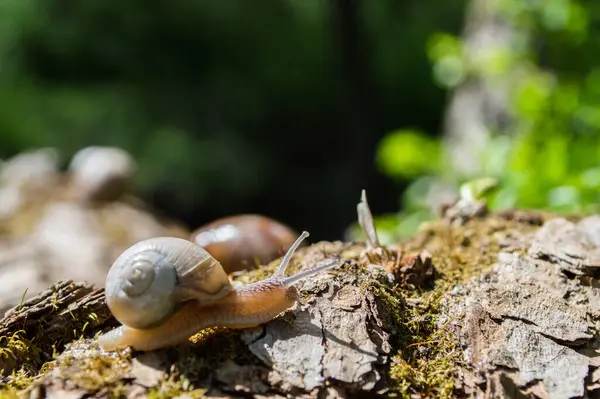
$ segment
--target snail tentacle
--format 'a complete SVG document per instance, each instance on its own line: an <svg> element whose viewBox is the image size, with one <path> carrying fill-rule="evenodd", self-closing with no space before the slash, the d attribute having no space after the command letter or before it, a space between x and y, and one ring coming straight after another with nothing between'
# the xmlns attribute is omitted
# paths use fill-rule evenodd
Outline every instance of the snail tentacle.
<svg viewBox="0 0 600 399"><path fill-rule="evenodd" d="M300 245L304 239L306 239L309 235L308 231L303 231L302 233L291 246L286 253L279 266L275 272L273 276L283 276L289 264L294 253Z"/></svg>
<svg viewBox="0 0 600 399"><path fill-rule="evenodd" d="M298 273L292 276L283 279L283 284L289 287L301 280L309 277L328 269L332 268L337 265L341 258L337 257L333 261L319 265L307 270Z"/></svg>

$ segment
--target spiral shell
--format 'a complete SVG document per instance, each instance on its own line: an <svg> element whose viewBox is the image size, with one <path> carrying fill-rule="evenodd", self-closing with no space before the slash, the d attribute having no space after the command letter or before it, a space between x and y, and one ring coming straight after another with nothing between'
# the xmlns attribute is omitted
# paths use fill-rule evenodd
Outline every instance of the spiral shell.
<svg viewBox="0 0 600 399"><path fill-rule="evenodd" d="M193 299L203 303L208 303L221 298L231 291L232 287L229 278L219 263L207 251L195 244L183 239L171 237L156 237L136 243L120 255L113 264L107 275L105 287L107 305L116 319L124 325L139 329L146 329L160 324L174 314L184 302Z"/></svg>

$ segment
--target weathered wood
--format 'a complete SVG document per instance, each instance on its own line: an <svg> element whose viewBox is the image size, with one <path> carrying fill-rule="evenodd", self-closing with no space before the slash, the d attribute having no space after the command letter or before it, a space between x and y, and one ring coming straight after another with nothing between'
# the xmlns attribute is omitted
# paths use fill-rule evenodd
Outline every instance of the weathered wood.
<svg viewBox="0 0 600 399"><path fill-rule="evenodd" d="M595 274L596 255L600 248L600 239L592 233L600 230L600 217L589 217L576 224L560 218L546 222L536 233L526 254L518 253L501 253L497 264L490 273L455 291L445 302L448 316L454 320L452 327L460 338L468 368L463 369L464 393L471 397L506 397L510 393L542 398L567 399L589 395L591 389L597 389L600 360L598 335L600 318L600 304L597 280L590 276L581 280L582 275L589 273Z"/></svg>
<svg viewBox="0 0 600 399"><path fill-rule="evenodd" d="M246 331L241 337L249 346L250 351L272 369L267 380L283 392L291 394L298 393L298 389L318 392L330 384L337 385L346 393L373 391L382 379L382 369L390 354L390 326L384 323L385 306L369 290L361 290L364 284L386 283L388 276L382 268L373 266L366 272L341 272L335 277L323 274L307 281L302 288L312 296L306 305L293 310L293 323L277 320L267 324L258 332Z"/></svg>
<svg viewBox="0 0 600 399"><path fill-rule="evenodd" d="M204 376L192 381L196 386L214 393L270 395L276 394L315 397L326 392L335 392L339 396L371 392L384 388L385 369L391 349L390 336L394 330L386 303L377 298L371 287L391 285L393 278L382 267L372 266L365 269L353 260L347 260L344 266L329 273L323 273L299 285L305 301L271 322L257 328L230 332L247 363L240 362L237 354L233 356L208 357L209 367ZM119 376L107 378L107 385L124 384L127 397L135 397L163 384L173 366L188 362L204 362L198 354L208 350L225 352L225 348L213 346L204 342L197 343L189 342L178 347L147 353L131 353L127 350L117 355L101 352L94 339L78 340L57 357L55 368L35 385L37 390L51 393L49 397L67 394L77 398L91 394L103 396L111 393L82 381L81 370L91 369L90 364L111 362L111 358L119 358L119 367L124 368ZM20 308L10 311L0 323L2 334L7 335L22 329L26 330L28 339L41 336L40 323L44 325L44 334L52 334L54 342L56 330L63 333L80 327L80 320L86 312L94 312L98 317L91 330L97 332L114 323L104 302L103 292L82 284L61 282L45 292L23 303ZM303 250L295 268L308 268L334 254L342 256L349 248L351 253L361 252L364 247L338 243L322 243ZM173 351L178 351L178 357L173 361Z"/></svg>
<svg viewBox="0 0 600 399"><path fill-rule="evenodd" d="M600 388L600 365L598 333L600 329L600 294L596 271L596 254L600 249L600 217L588 217L577 222L526 212L463 212L460 207L412 241L393 248L367 248L361 243L321 242L297 251L290 273L311 267L333 255L344 259L344 265L298 284L304 301L270 322L253 329L239 330L216 329L204 331L180 346L147 353L127 351L106 354L98 348L95 335L117 324L104 304L103 291L82 283L61 282L10 311L0 323L0 337L15 334L42 349L36 359L3 360L6 371L25 365L36 378L25 391L43 397L145 397L152 395L191 397L298 397L303 398L372 396L389 392L436 397L439 392L422 383L439 371L434 369L420 380L411 373L430 369L421 365L436 361L434 341L419 339L419 330L431 328L436 339L460 344L448 348L449 353L459 351L459 356L449 356L454 397L492 398L503 397L565 398L592 397ZM431 288L414 288L415 281L430 284L433 264L441 271L435 275L437 289L449 281L436 317L430 311L432 304L419 293ZM259 270L233 275L234 285L255 281L274 271L276 262ZM472 278L450 280L459 270ZM398 374L398 366L410 374ZM492 259L496 264L480 265Z"/></svg>
<svg viewBox="0 0 600 399"><path fill-rule="evenodd" d="M5 375L29 360L40 364L51 359L53 352L62 350L66 343L83 336L88 336L106 325L114 325L114 320L105 304L103 291L85 283L78 283L71 281L60 281L45 291L34 296L6 312L4 317L0 322L0 337L17 337L28 345L34 345L37 349L38 359L29 359L18 356L0 359L0 369Z"/></svg>

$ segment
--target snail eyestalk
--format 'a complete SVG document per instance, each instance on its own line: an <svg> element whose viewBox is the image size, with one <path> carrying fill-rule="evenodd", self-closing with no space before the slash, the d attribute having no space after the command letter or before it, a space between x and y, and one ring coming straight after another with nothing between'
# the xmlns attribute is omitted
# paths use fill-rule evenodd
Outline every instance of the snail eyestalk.
<svg viewBox="0 0 600 399"><path fill-rule="evenodd" d="M374 224L373 217L368 204L366 194L366 190L363 189L361 195L361 202L357 205L358 221L360 226L366 237L366 243L368 249L373 249L381 247Z"/></svg>
<svg viewBox="0 0 600 399"><path fill-rule="evenodd" d="M336 257L333 261L319 265L307 270L300 272L293 276L285 278L283 282L284 285L289 287L290 286L301 280L314 275L320 272L334 267L339 263L340 259Z"/></svg>
<svg viewBox="0 0 600 399"><path fill-rule="evenodd" d="M309 234L307 231L303 231L302 233L290 247L284 257L281 263L275 272L273 276L283 276L288 266L295 251L299 247L303 240L309 236Z"/></svg>

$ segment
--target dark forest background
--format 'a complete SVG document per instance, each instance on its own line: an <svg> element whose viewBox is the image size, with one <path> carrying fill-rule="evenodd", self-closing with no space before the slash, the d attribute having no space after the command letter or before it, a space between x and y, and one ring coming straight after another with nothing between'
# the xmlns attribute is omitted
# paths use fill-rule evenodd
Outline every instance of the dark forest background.
<svg viewBox="0 0 600 399"><path fill-rule="evenodd" d="M460 41L468 5L479 1L361 0L166 1L2 0L0 4L0 157L5 158L30 148L53 146L60 150L63 165L67 165L74 152L88 145L119 146L131 152L140 164L134 191L151 204L192 227L226 215L249 212L263 213L310 232L313 239L339 239L356 218L356 204L364 187L373 211L378 214L398 213L406 202L406 189L431 161L440 170L437 156L425 150L444 133L444 118L450 92L475 71L478 78L489 77L480 70L505 72L516 65L552 66L559 80L566 76L566 88L599 87L588 82L597 62L596 3L555 0L546 6L499 0L499 13L515 24L514 31L529 39L510 42L511 56L465 71ZM504 158L506 147L517 149L517 163L479 170L476 174L498 176L508 188L500 196L504 205L546 206L550 189L561 188L559 202L575 201L572 191L562 189L570 166L539 186L508 172L539 171L542 176L549 163L543 152L521 151L554 136L560 142L550 155L567 156L570 124L542 125L560 119L552 105L535 114L544 101L572 104L573 93L540 79L539 74L513 85L507 81L497 87L519 87L512 103L520 107L513 113L518 141L485 144L494 151L489 159ZM417 147L392 151L386 162L376 161L384 138L401 128L416 132ZM598 125L580 147L589 150L585 172L599 162ZM412 156L420 166L413 175L403 176L404 163L390 172L389 164ZM587 107L588 122L598 103L578 102L575 107ZM586 203L599 199L592 183L594 193Z"/></svg>
<svg viewBox="0 0 600 399"><path fill-rule="evenodd" d="M344 229L357 218L355 209L362 187L368 190L374 210L397 211L401 186L379 172L374 160L377 143L386 133L400 125L412 125L433 132L438 131L444 106L444 91L434 84L424 46L433 30L459 31L463 14L462 1L445 1L434 5L419 1L224 1L55 1L9 0L0 5L0 156L6 157L28 148L51 145L60 149L65 164L75 151L86 145L115 145L129 150L141 164L135 190L153 205L193 226L230 213L261 212L312 232L314 239L340 238Z"/></svg>

